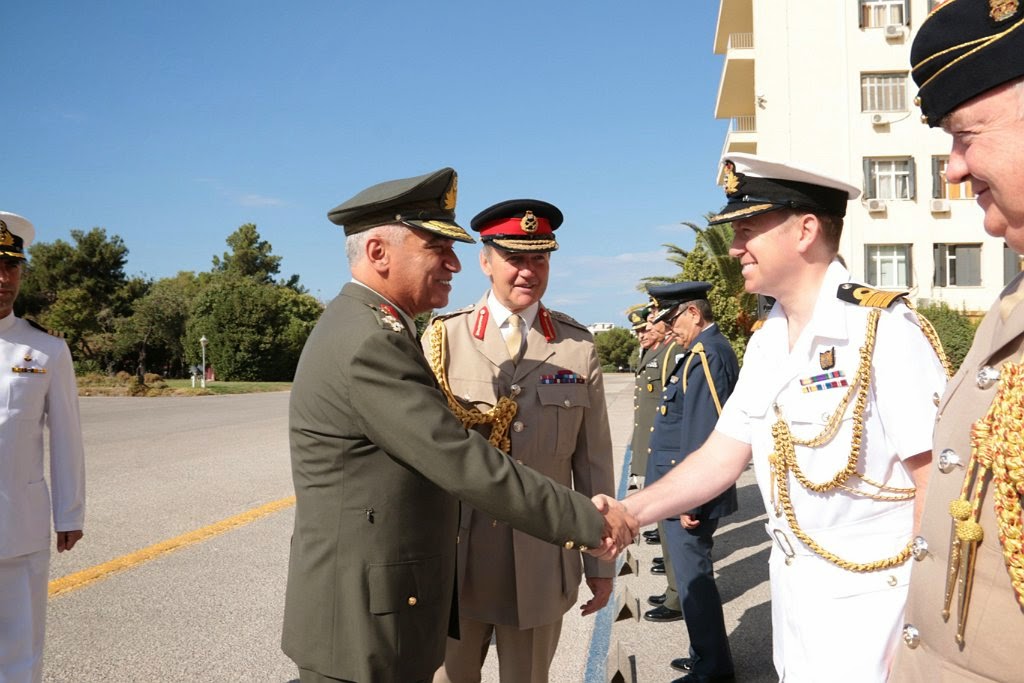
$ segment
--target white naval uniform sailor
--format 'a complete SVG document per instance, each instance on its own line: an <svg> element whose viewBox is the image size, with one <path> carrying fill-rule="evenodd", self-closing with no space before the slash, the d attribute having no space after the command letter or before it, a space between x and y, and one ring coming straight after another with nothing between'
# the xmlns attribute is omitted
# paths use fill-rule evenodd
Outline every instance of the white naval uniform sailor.
<svg viewBox="0 0 1024 683"><path fill-rule="evenodd" d="M82 530L84 519L84 460L75 377L70 353L65 342L10 314L0 320L0 680L5 683L40 682L45 627L51 519L55 531ZM51 492L44 477L44 421L49 430Z"/></svg>
<svg viewBox="0 0 1024 683"><path fill-rule="evenodd" d="M796 439L809 439L821 433L856 374L871 308L838 300L837 288L849 279L849 272L836 261L827 270L811 319L790 351L787 320L778 303L748 345L738 383L715 429L751 446L755 473L768 515L767 530L773 541L770 565L775 666L782 681L884 682L900 633L911 563L893 569L860 573L845 570L819 557L793 535L785 516L775 516L768 456L775 450L771 431L777 402ZM936 407L931 397L945 386L945 373L914 315L902 302L881 311L872 361L872 378L864 420L863 444L859 470L874 481L896 487L913 488L913 481L900 460L930 450ZM879 501L842 492L816 493L804 488L790 473L789 490L798 524L812 539L845 561L871 562L897 555L912 539L913 501ZM826 482L845 466L851 450L853 399L833 440L818 448L795 447L798 463L812 482ZM858 488L877 491L854 479Z"/></svg>

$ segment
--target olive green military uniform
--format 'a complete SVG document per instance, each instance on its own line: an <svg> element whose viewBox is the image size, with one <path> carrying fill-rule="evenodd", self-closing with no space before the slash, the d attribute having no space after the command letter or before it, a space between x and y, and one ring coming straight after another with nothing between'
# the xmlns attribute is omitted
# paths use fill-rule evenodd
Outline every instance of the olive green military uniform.
<svg viewBox="0 0 1024 683"><path fill-rule="evenodd" d="M654 422L654 417L661 400L663 373L671 371L671 365L666 369L663 362L669 347L675 345L670 342L664 342L643 351L636 372L636 385L634 393L634 427L631 442L632 458L630 468L632 474L641 477L645 475L649 450L649 441Z"/></svg>
<svg viewBox="0 0 1024 683"><path fill-rule="evenodd" d="M290 443L296 506L286 593L282 649L299 666L301 681L341 680L362 683L407 683L430 680L443 659L447 633L457 634L455 587L459 499L521 530L569 550L600 544L604 521L588 497L578 494L517 463L453 417L415 338L410 317L369 287L353 281L330 303L305 344L298 366L290 401ZM403 225L454 240L473 241L454 221L456 173L448 168L424 176L379 184L365 190L327 214L350 235L382 225ZM396 272L415 264L389 263Z"/></svg>

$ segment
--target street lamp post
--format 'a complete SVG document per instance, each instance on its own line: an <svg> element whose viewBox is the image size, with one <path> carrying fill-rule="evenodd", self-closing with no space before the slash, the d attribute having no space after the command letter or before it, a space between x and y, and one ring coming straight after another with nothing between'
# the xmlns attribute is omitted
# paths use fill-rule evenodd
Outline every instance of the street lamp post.
<svg viewBox="0 0 1024 683"><path fill-rule="evenodd" d="M204 334L199 340L202 348L201 388L206 388L206 374L205 370L206 366L206 348L208 341Z"/></svg>

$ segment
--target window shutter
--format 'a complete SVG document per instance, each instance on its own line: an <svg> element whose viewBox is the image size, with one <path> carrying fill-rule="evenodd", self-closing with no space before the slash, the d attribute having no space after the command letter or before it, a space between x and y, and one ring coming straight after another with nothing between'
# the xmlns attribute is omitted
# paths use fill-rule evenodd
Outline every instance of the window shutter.
<svg viewBox="0 0 1024 683"><path fill-rule="evenodd" d="M942 287L946 286L946 248L944 244L934 244L933 247L934 272L933 277L933 286L938 287Z"/></svg>
<svg viewBox="0 0 1024 683"><path fill-rule="evenodd" d="M908 187L909 195L908 199L912 200L916 199L916 165L914 157L910 157L908 160L908 169L909 173L908 177L909 189Z"/></svg>
<svg viewBox="0 0 1024 683"><path fill-rule="evenodd" d="M903 245L906 252L906 263L907 271L905 280L907 289L914 287L913 275L914 271L912 262L913 248L910 244Z"/></svg>
<svg viewBox="0 0 1024 683"><path fill-rule="evenodd" d="M941 177L940 168L942 157L933 156L931 159L932 171L932 198L940 198L943 196L942 189L943 182Z"/></svg>
<svg viewBox="0 0 1024 683"><path fill-rule="evenodd" d="M876 276L877 270L877 264L872 257L873 255L873 247L870 245L864 245L865 278L866 284L873 286L877 286L877 280Z"/></svg>
<svg viewBox="0 0 1024 683"><path fill-rule="evenodd" d="M863 160L863 176L864 180L863 191L863 195L865 199L876 198L875 189L875 184L872 172L873 165L871 159L865 157Z"/></svg>

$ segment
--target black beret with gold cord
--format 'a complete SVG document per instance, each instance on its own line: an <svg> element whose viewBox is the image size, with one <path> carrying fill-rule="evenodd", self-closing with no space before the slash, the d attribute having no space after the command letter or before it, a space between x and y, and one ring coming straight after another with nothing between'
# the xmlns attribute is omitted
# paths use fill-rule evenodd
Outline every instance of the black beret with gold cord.
<svg viewBox="0 0 1024 683"><path fill-rule="evenodd" d="M991 89L1024 76L1024 5L1018 0L947 0L933 10L922 24L914 40L911 51L912 77L920 89L915 102L922 108L922 121L933 127L940 126L944 118L959 106Z"/></svg>

